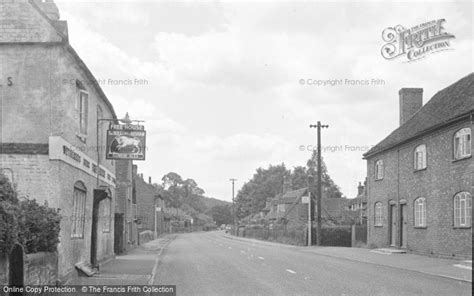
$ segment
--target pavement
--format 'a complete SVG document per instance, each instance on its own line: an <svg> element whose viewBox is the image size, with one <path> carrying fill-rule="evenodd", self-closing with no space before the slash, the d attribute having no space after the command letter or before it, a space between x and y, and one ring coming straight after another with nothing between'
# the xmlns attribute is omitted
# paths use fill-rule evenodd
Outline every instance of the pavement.
<svg viewBox="0 0 474 296"><path fill-rule="evenodd" d="M389 255L371 252L367 249L332 247L299 247L232 236L219 232L201 232L166 236L150 242L131 251L127 255L117 256L115 260L101 269L100 274L90 277L82 277L80 282L74 284L85 285L176 285L178 295L353 295L472 295L472 270L455 266L460 261L432 258L409 254Z"/></svg>
<svg viewBox="0 0 474 296"><path fill-rule="evenodd" d="M472 261L435 258L426 256L411 254L392 252L383 252L383 250L373 250L362 248L334 247L324 247L312 246L310 247L297 247L300 251L319 255L337 258L394 268L404 270L416 272L468 282L472 282ZM233 239L259 242L259 240L237 237L226 234L226 238ZM281 244L270 242L262 242L268 245L280 246Z"/></svg>
<svg viewBox="0 0 474 296"><path fill-rule="evenodd" d="M71 285L105 285L109 286L114 285L152 285L158 264L158 259L161 253L176 235L167 235L158 239L146 243L131 250L127 254L115 256L115 259L103 266L100 271L91 277L81 276L74 279Z"/></svg>

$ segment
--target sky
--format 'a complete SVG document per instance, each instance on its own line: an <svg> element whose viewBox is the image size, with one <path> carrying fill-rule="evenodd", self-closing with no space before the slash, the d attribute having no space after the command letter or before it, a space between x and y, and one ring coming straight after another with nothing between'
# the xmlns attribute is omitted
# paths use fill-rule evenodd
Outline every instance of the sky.
<svg viewBox="0 0 474 296"><path fill-rule="evenodd" d="M167 172L176 172L184 178L193 178L208 196L229 201L232 197L230 178L236 178L236 191L254 175L256 168L283 163L290 169L306 163L316 143L316 130L308 127L318 121L330 126L322 131L322 153L330 175L346 197L355 197L358 183L366 178L367 166L361 155L399 126L399 89L405 87L422 87L424 104L438 91L473 72L473 5L471 1L404 2L374 1L365 2L343 1L244 1L57 1L62 20L67 20L70 42L100 83L119 117L128 112L132 119L144 120L147 133L147 155L145 161L136 161L139 172L158 183ZM444 17L444 30L454 35L448 50L430 54L414 63L403 57L387 60L381 54L383 29L399 25L407 28ZM317 84L318 80L330 82Z"/></svg>

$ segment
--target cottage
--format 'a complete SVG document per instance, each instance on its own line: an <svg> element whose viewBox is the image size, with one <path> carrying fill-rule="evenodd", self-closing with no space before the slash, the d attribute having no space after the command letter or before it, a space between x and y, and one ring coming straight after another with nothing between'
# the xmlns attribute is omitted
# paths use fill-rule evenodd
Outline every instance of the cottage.
<svg viewBox="0 0 474 296"><path fill-rule="evenodd" d="M419 88L403 88L399 91L400 111L400 126L365 154L367 162L368 212L368 243L374 247L394 247L417 253L447 257L457 257L472 258L472 195L474 191L474 162L472 158L472 136L474 109L474 74L471 74L440 91L423 106L422 99L423 90Z"/></svg>
<svg viewBox="0 0 474 296"><path fill-rule="evenodd" d="M18 190L20 198L35 199L40 203L47 201L50 207L59 208L62 216L58 254L59 281L68 281L75 273L75 266L87 264L95 267L114 256L114 226L112 212L115 206L115 162L106 159L102 149L105 145L106 123L97 119L117 119L113 107L88 68L68 42L67 22L60 20L58 10L54 2L12 0L1 2L0 35L0 68L2 72L0 112L1 117L0 169L7 174Z"/></svg>

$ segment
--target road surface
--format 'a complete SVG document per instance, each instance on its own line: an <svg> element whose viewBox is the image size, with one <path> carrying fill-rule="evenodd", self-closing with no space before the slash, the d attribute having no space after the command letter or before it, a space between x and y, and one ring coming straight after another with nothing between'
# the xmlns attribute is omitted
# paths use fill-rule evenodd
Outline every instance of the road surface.
<svg viewBox="0 0 474 296"><path fill-rule="evenodd" d="M307 252L303 247L279 246L256 242L232 239L220 232L181 233L161 253L153 284L171 284L177 286L177 295L340 295L471 295L471 287L470 283L389 267L324 256Z"/></svg>

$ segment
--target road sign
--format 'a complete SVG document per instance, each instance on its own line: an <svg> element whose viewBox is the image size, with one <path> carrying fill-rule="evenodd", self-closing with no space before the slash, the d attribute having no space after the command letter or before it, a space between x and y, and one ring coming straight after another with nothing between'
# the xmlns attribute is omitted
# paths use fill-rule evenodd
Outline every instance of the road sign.
<svg viewBox="0 0 474 296"><path fill-rule="evenodd" d="M309 196L302 196L301 201L303 204L309 204L310 198Z"/></svg>

